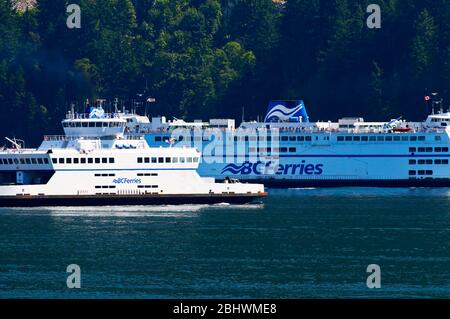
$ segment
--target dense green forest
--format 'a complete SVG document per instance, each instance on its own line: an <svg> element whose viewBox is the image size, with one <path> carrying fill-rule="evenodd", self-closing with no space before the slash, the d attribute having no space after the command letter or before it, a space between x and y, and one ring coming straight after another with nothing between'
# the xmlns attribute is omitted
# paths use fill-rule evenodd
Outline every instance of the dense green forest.
<svg viewBox="0 0 450 319"><path fill-rule="evenodd" d="M375 120L384 120L403 115L410 119L422 119L427 112L423 97L428 91L437 90L446 98L450 95L450 0L289 0L283 5L275 4L270 0L37 0L37 6L24 12L13 10L9 0L0 0L0 103L1 117L0 136L17 136L36 144L43 133L59 133L61 120L71 101L78 101L81 109L83 100L101 98L129 101L144 92L157 99L157 103L149 105L148 110L151 115L162 114L190 119L224 116L240 119L244 107L246 120L265 114L267 102L271 99L304 99L312 119L333 120L343 116L362 116ZM72 2L81 6L81 29L69 29L66 25L66 6ZM366 24L368 4L376 2L381 6L382 29L369 29Z"/></svg>

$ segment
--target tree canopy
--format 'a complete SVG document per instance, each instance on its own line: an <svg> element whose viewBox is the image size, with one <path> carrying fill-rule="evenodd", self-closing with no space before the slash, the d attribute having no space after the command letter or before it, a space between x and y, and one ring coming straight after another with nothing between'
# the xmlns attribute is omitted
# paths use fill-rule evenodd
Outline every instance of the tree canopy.
<svg viewBox="0 0 450 319"><path fill-rule="evenodd" d="M247 120L263 115L269 99L304 99L312 119L333 120L345 116L361 116L376 120L385 120L402 115L412 119L421 119L427 115L422 95L433 90L448 98L450 93L450 0L380 0L382 23L381 29L369 29L366 25L368 0L287 0L285 4L276 4L269 0L38 0L36 6L16 11L16 1L0 0L0 109L4 122L0 128L0 136L16 136L37 144L42 133L60 133L60 121L71 102L100 98L129 101L143 91L158 100L147 110L153 115L159 114L190 119L220 117L240 118L244 107ZM66 25L66 6L72 3L79 4L81 9L81 29L69 29Z"/></svg>

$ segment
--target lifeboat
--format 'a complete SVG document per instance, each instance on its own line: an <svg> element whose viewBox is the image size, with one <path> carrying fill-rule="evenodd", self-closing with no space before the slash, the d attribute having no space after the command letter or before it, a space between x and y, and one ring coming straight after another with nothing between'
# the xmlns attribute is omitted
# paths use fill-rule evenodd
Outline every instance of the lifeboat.
<svg viewBox="0 0 450 319"><path fill-rule="evenodd" d="M402 132L404 133L409 132L413 129L409 128L399 127L397 128L393 128L393 131L396 132Z"/></svg>

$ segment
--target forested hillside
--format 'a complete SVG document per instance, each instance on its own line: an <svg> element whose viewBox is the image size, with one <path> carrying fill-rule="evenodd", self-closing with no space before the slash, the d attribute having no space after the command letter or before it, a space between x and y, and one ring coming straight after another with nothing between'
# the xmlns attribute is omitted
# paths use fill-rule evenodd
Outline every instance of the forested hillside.
<svg viewBox="0 0 450 319"><path fill-rule="evenodd" d="M13 10L9 0L0 0L0 103L1 117L0 136L17 136L36 144L43 133L60 133L59 123L70 102L99 98L130 100L143 91L158 100L147 109L154 115L163 114L191 119L223 116L240 118L244 106L247 120L265 113L267 102L271 99L304 99L312 119L334 120L342 116L357 115L376 120L383 120L402 115L411 119L422 119L426 114L423 95L435 89L446 98L450 96L450 0L288 0L285 5L276 5L269 0L38 0L37 6L24 12ZM382 7L382 29L369 29L366 25L368 4L376 2ZM81 29L68 29L66 8L71 2L81 6Z"/></svg>

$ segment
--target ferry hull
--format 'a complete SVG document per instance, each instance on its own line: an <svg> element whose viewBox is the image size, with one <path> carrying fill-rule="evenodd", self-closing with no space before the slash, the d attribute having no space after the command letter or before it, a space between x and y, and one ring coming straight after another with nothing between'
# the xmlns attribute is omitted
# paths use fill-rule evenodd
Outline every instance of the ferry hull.
<svg viewBox="0 0 450 319"><path fill-rule="evenodd" d="M246 182L257 183L263 183L266 187L271 188L324 188L347 187L376 187L399 188L427 187L438 188L450 187L450 179L441 179L405 180L303 180L297 179L293 180L273 179L247 179Z"/></svg>
<svg viewBox="0 0 450 319"><path fill-rule="evenodd" d="M268 195L266 193L250 194L228 194L198 195L184 194L178 195L121 195L116 196L112 195L78 196L4 196L0 197L0 207L40 207L63 206L101 206L144 205L172 205L195 204L217 204L221 203L238 204L244 204L251 203Z"/></svg>

